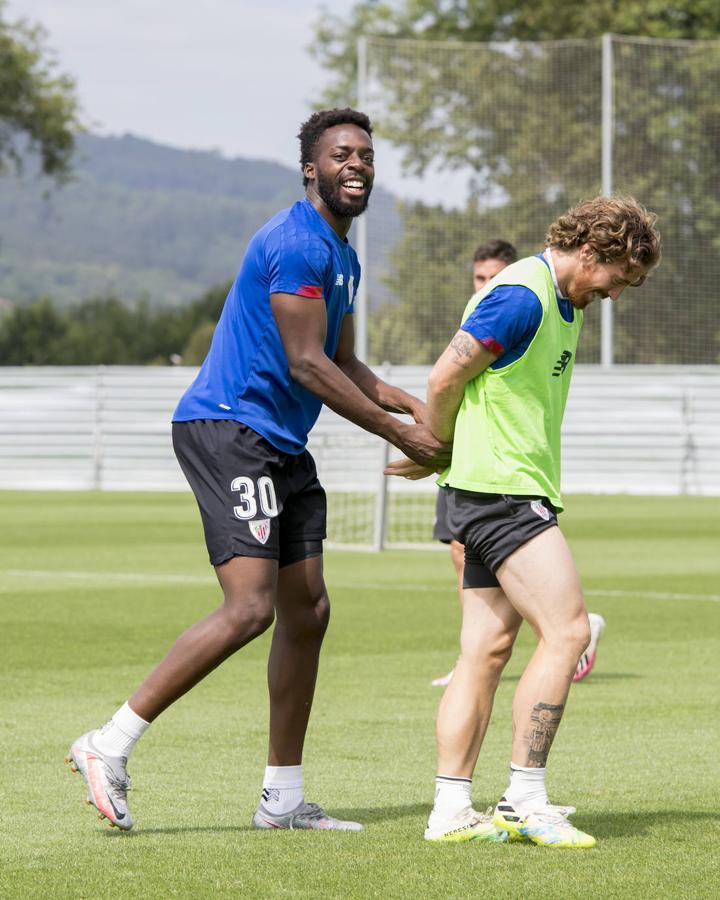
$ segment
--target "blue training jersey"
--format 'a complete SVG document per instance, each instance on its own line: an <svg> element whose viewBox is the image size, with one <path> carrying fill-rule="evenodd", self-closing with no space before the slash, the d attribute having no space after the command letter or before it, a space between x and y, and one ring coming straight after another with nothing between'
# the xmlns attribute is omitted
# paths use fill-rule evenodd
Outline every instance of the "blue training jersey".
<svg viewBox="0 0 720 900"><path fill-rule="evenodd" d="M523 356L536 333L542 318L542 304L535 293L524 285L502 284L489 291L482 299L461 326L462 330L468 332L497 357L489 368L497 370L506 366ZM573 322L573 308L570 300L557 293L558 309L566 322ZM542 254L537 255L547 267L547 262Z"/></svg>
<svg viewBox="0 0 720 900"><path fill-rule="evenodd" d="M207 356L197 376L181 399L173 416L173 422L201 419L235 420L246 424L283 452L297 455L304 450L309 432L318 417L322 404L321 399L290 378L288 361L270 304L271 293L286 293L309 298L324 299L327 311L327 331L324 349L330 359L334 359L344 316L353 312L360 271L357 255L351 246L338 235L306 199L274 216L250 241L239 273L229 292Z"/></svg>

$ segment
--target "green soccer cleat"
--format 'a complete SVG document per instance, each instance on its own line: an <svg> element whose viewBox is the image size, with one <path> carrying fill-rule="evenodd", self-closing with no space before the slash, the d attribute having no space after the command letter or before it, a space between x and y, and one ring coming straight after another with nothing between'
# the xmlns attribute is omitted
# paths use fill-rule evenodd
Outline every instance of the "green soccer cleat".
<svg viewBox="0 0 720 900"><path fill-rule="evenodd" d="M480 814L470 807L468 807L452 819L444 822L434 823L432 814L424 835L425 840L432 842L457 843L474 841L498 843L508 842L508 834L506 830L495 826L492 816Z"/></svg>
<svg viewBox="0 0 720 900"><path fill-rule="evenodd" d="M572 807L563 807L550 804L538 811L526 812L515 809L503 796L497 805L493 819L495 826L507 830L511 842L523 841L558 849L585 849L595 847L597 842L594 837L581 831L570 823L567 817L576 810Z"/></svg>

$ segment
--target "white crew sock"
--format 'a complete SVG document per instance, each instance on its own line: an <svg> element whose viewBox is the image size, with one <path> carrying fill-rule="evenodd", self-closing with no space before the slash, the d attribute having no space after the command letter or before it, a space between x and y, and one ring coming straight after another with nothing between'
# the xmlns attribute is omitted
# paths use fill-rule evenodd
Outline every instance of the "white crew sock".
<svg viewBox="0 0 720 900"><path fill-rule="evenodd" d="M472 780L466 778L438 775L435 780L436 787L434 804L429 823L449 822L465 809L471 806L471 794Z"/></svg>
<svg viewBox="0 0 720 900"><path fill-rule="evenodd" d="M505 797L512 806L526 810L538 811L549 803L545 783L546 768L527 768L511 763L510 770L510 779L508 787L505 793Z"/></svg>
<svg viewBox="0 0 720 900"><path fill-rule="evenodd" d="M126 702L100 730L93 736L93 742L99 751L110 756L119 756L128 757L137 741L143 734L150 724L137 715Z"/></svg>
<svg viewBox="0 0 720 900"><path fill-rule="evenodd" d="M262 792L262 803L266 810L274 815L282 815L292 811L304 800L302 765L295 766L266 766Z"/></svg>

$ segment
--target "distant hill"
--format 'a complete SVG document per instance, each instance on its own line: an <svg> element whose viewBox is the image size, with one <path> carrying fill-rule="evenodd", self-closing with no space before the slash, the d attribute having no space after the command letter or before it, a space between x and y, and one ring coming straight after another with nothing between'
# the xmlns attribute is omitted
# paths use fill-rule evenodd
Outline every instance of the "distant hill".
<svg viewBox="0 0 720 900"><path fill-rule="evenodd" d="M215 153L172 148L130 135L118 137L80 136L73 182L59 189L33 176L0 178L0 296L21 305L46 294L60 306L68 306L92 296L111 293L127 302L146 296L153 306L178 306L196 298L209 287L227 281L235 275L250 237L268 218L303 196L300 172L275 163L244 158L226 159ZM383 221L382 236L373 237L371 227L369 253L383 255L399 234L400 225L392 195L376 187L370 207ZM385 290L370 277L373 306L384 300Z"/></svg>

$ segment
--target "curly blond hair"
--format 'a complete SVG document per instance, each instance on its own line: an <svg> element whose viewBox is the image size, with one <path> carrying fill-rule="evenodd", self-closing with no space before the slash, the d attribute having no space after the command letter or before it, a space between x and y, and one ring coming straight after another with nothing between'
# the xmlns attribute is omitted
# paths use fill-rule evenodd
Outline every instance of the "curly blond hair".
<svg viewBox="0 0 720 900"><path fill-rule="evenodd" d="M631 197L609 197L599 196L591 200L583 201L562 215L549 227L546 237L546 245L565 251L575 250L586 244L590 246L601 263L624 261L633 266L652 267L660 261L660 234L656 227L657 216L644 208L638 201Z"/></svg>

